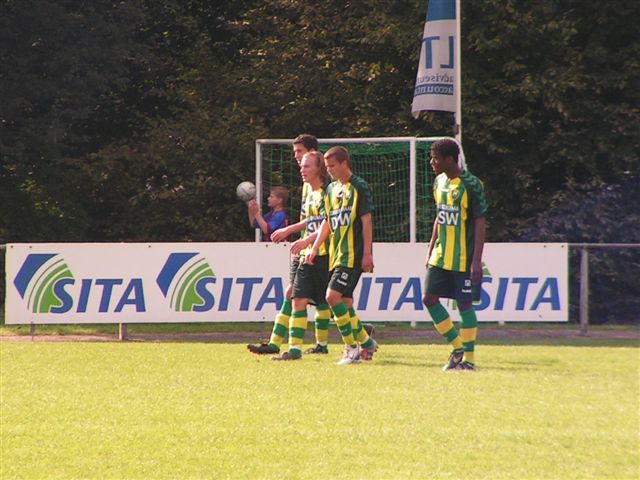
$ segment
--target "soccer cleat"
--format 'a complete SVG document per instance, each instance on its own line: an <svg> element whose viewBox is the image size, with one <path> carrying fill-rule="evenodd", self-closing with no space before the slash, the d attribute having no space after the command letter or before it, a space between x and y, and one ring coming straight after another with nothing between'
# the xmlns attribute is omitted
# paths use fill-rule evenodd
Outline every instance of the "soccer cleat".
<svg viewBox="0 0 640 480"><path fill-rule="evenodd" d="M262 342L258 345L250 344L247 345L247 349L252 353L260 355L274 355L279 353L279 349L273 345L266 342Z"/></svg>
<svg viewBox="0 0 640 480"><path fill-rule="evenodd" d="M375 330L375 329L374 325L365 323L363 323L363 327L367 334L371 337L373 334Z"/></svg>
<svg viewBox="0 0 640 480"><path fill-rule="evenodd" d="M466 361L459 363L455 368L455 370L460 370L473 371L477 370L474 364Z"/></svg>
<svg viewBox="0 0 640 480"><path fill-rule="evenodd" d="M353 347L346 344L343 356L341 360L337 362L337 365L341 365L356 364L361 362L360 354L360 350L358 346Z"/></svg>
<svg viewBox="0 0 640 480"><path fill-rule="evenodd" d="M313 347L308 349L303 353L308 354L328 354L328 347L325 345L317 344Z"/></svg>
<svg viewBox="0 0 640 480"><path fill-rule="evenodd" d="M379 347L376 341L372 339L373 343L372 347L367 348L365 347L361 348L360 354L360 358L363 360L370 361L373 359L374 354L378 349Z"/></svg>
<svg viewBox="0 0 640 480"><path fill-rule="evenodd" d="M460 350L453 350L450 355L447 364L445 364L442 370L445 371L456 369L456 368L462 361L464 352L461 348Z"/></svg>
<svg viewBox="0 0 640 480"><path fill-rule="evenodd" d="M302 357L299 355L292 355L288 352L284 352L281 356L274 357L270 360L277 361L285 361L300 360Z"/></svg>

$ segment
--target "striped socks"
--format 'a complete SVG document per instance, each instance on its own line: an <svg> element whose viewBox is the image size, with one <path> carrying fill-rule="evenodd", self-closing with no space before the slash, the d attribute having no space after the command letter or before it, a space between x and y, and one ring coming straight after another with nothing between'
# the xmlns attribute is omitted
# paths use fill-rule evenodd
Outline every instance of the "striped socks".
<svg viewBox="0 0 640 480"><path fill-rule="evenodd" d="M285 299L281 307L280 311L276 316L269 342L269 344L279 351L280 347L283 343L287 333L289 326L290 317L292 313L292 303L290 299Z"/></svg>
<svg viewBox="0 0 640 480"><path fill-rule="evenodd" d="M353 334L350 315L346 306L342 301L336 305L332 307L332 309L336 322L344 343L349 346L356 347L357 343Z"/></svg>
<svg viewBox="0 0 640 480"><path fill-rule="evenodd" d="M307 326L308 320L306 309L301 311L294 311L290 319L289 338L289 355L296 357L300 357L302 354L302 349L303 341Z"/></svg>
<svg viewBox="0 0 640 480"><path fill-rule="evenodd" d="M446 309L439 303L436 304L427 308L432 318L436 329L452 346L454 350L459 350L463 349L463 342L458 333Z"/></svg>
<svg viewBox="0 0 640 480"><path fill-rule="evenodd" d="M317 305L315 314L314 318L315 322L315 329L316 343L323 346L327 346L329 337L329 327L331 316L331 311L326 303L321 304Z"/></svg>
<svg viewBox="0 0 640 480"><path fill-rule="evenodd" d="M460 312L461 316L460 336L463 344L464 351L463 362L467 362L475 365L474 358L475 343L477 335L477 317L474 309L472 308L468 310Z"/></svg>

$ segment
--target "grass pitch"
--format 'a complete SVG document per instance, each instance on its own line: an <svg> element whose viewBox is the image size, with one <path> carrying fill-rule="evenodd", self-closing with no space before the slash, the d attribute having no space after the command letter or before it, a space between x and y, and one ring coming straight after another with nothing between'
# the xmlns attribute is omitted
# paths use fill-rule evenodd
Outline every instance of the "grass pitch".
<svg viewBox="0 0 640 480"><path fill-rule="evenodd" d="M383 345L372 363L341 367L335 365L341 353L334 343L328 356L306 357L300 362L273 362L267 357L255 357L238 344L150 343L27 343L0 342L1 418L0 479L27 478L193 479L198 478L368 479L447 478L639 478L639 349L634 347L480 346L476 355L481 369L475 372L440 372L449 350L445 345Z"/></svg>

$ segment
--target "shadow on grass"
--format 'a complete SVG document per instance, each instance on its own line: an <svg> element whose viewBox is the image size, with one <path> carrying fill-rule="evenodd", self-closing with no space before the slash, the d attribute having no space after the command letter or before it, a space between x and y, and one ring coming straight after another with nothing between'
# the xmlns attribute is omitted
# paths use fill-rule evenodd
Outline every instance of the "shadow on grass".
<svg viewBox="0 0 640 480"><path fill-rule="evenodd" d="M442 363L427 362L419 363L394 359L395 360L387 359L381 360L375 359L373 361L373 365L382 366L401 366L405 367L428 368L435 368L442 369Z"/></svg>

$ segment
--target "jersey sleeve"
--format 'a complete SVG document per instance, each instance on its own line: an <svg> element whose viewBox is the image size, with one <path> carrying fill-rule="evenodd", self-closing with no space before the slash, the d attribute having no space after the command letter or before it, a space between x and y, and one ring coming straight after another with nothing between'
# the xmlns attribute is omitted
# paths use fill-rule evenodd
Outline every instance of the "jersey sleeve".
<svg viewBox="0 0 640 480"><path fill-rule="evenodd" d="M477 178L470 175L465 181L466 186L470 195L470 211L472 219L479 218L486 215L488 208L482 182Z"/></svg>
<svg viewBox="0 0 640 480"><path fill-rule="evenodd" d="M276 211L272 216L267 223L268 225L268 233L271 233L277 230L286 226L287 221L287 217L286 212L282 211Z"/></svg>
<svg viewBox="0 0 640 480"><path fill-rule="evenodd" d="M369 213L373 212L374 209L371 192L368 185L364 181L360 182L354 183L354 186L358 193L357 216L360 217Z"/></svg>

